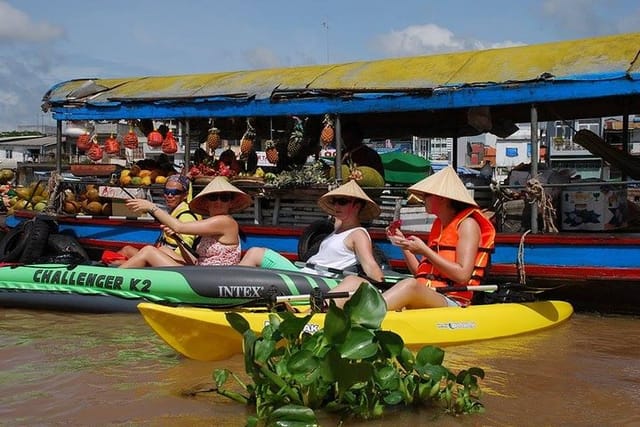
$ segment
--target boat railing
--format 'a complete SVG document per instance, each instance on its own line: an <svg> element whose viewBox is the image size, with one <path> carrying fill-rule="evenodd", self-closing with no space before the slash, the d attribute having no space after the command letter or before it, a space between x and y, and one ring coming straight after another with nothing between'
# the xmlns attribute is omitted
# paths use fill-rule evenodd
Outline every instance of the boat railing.
<svg viewBox="0 0 640 427"><path fill-rule="evenodd" d="M635 223L633 203L640 201L640 180L616 180L604 181L589 179L571 182L549 183L530 180L523 184L493 183L489 185L466 184L480 208L493 213L498 231L519 233L528 230L535 233L551 231L543 229L534 231L531 225L531 215L543 215L545 211L532 212L531 206L537 202L529 193L533 182L544 191L544 196L549 198L551 207L556 211L548 213L559 231L582 230L579 225L566 220L567 215L585 215L589 213L575 211L596 209L595 215L608 215L609 208L618 208L624 211L625 218L617 224L622 228L627 224ZM273 188L260 183L245 183L239 182L235 184L254 197L254 203L249 209L235 215L241 224L268 225L287 227L305 227L317 220L328 217L317 205L317 199L329 189L328 185L289 189ZM406 230L428 232L434 219L432 215L427 214L421 204L411 204L407 202L407 186L388 185L384 187L364 187L365 191L381 206L382 214L368 225L384 229L392 220L401 219ZM69 186L78 187L91 184L110 185L104 181L83 177L60 185L60 191ZM151 185L148 189L153 199L163 205L162 185ZM199 191L205 184L195 184L194 193ZM625 209L623 201L630 203L629 209ZM610 197L613 201L619 205L610 206ZM591 231L600 231L595 228L586 228ZM544 200L538 200L541 207ZM574 204L567 208L569 202Z"/></svg>

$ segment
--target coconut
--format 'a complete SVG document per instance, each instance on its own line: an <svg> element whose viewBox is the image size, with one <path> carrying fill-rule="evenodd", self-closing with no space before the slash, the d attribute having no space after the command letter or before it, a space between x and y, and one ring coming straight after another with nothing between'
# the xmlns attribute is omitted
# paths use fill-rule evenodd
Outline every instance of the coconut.
<svg viewBox="0 0 640 427"><path fill-rule="evenodd" d="M102 206L101 202L94 201L87 203L87 204L85 208L86 212L91 214L94 215L100 215L102 212Z"/></svg>

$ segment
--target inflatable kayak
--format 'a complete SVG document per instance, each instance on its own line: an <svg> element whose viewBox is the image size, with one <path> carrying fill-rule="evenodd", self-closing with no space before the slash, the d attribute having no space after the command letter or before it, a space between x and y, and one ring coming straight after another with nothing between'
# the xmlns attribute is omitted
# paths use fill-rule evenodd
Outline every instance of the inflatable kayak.
<svg viewBox="0 0 640 427"><path fill-rule="evenodd" d="M246 306L263 301L262 294L267 291L280 295L309 294L315 287L325 293L337 285L337 280L325 276L299 272L236 266L191 266L127 269L98 265L40 264L18 265L6 264L0 266L0 306L39 309L86 312L137 312L138 303L148 301L169 304L183 304L221 308L227 308L239 305Z"/></svg>
<svg viewBox="0 0 640 427"><path fill-rule="evenodd" d="M538 302L473 305L466 308L452 307L387 312L381 328L399 333L407 346L447 345L512 336L537 331L555 326L568 319L574 311L570 303L560 301L544 301ZM181 306L173 307L151 303L140 303L138 308L147 323L169 346L188 358L203 361L222 360L242 352L242 336L228 324L223 310ZM248 321L252 330L260 332L268 319L267 311L245 310L240 312ZM323 327L325 314L316 313L307 325L307 330L312 331Z"/></svg>

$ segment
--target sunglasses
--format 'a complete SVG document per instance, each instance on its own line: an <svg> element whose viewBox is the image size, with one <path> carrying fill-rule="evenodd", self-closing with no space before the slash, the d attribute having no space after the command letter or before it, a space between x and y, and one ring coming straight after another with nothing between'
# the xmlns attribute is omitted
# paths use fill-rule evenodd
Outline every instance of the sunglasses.
<svg viewBox="0 0 640 427"><path fill-rule="evenodd" d="M175 189L171 189L165 188L164 191L164 195L167 196L178 196L184 194L184 192L183 190Z"/></svg>
<svg viewBox="0 0 640 427"><path fill-rule="evenodd" d="M225 193L220 194L216 193L212 193L214 194L210 194L205 198L209 201L217 201L219 200L223 202L229 202L233 199L233 195Z"/></svg>
<svg viewBox="0 0 640 427"><path fill-rule="evenodd" d="M348 205L348 204L352 203L352 199L346 198L333 198L332 200L332 204L342 206Z"/></svg>

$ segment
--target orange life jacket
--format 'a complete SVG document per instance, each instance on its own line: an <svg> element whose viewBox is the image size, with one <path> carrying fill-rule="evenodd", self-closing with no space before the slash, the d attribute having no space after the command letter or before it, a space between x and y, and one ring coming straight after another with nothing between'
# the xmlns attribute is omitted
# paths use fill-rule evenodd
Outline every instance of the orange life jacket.
<svg viewBox="0 0 640 427"><path fill-rule="evenodd" d="M481 284L490 262L490 253L494 250L495 240L495 229L490 220L486 218L478 208L471 207L458 213L444 230L438 217L434 222L427 243L429 247L447 260L456 262L456 249L459 237L458 230L461 221L471 216L479 223L481 234L478 251L475 258L474 267L470 280L465 283L455 283L446 277L423 257L418 266L415 276L419 283L432 287L461 286L471 286ZM463 291L459 292L448 292L447 296L457 301L463 306L469 305L473 296L473 291Z"/></svg>

